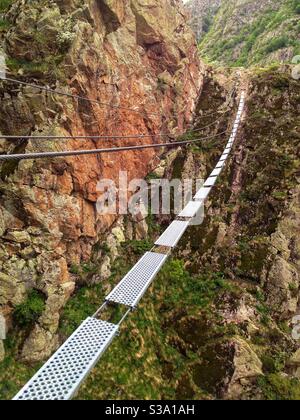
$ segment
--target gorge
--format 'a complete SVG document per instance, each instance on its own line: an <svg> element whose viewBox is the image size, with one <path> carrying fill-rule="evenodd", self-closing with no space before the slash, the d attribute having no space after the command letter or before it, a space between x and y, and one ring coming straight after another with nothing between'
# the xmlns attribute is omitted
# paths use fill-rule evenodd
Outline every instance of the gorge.
<svg viewBox="0 0 300 420"><path fill-rule="evenodd" d="M245 110L229 162L206 203L204 222L198 226L191 226L141 302L139 309L133 312L115 340L80 390L76 398L89 400L178 399L210 400L215 399L281 399L296 400L300 398L300 361L299 342L292 337L293 322L299 313L300 253L299 125L300 121L299 80L293 76L292 58L299 53L298 3L294 1L190 1L187 8L178 0L29 0L0 1L0 55L4 57L7 77L86 98L90 101L64 96L0 79L0 154L91 149L115 146L208 139L188 146L58 158L0 162L0 325L6 334L0 335L0 399L11 399L38 369L84 320L95 312L104 298L142 256L174 218L174 214L98 215L96 206L99 180L108 179L117 183L120 171L127 171L129 181L136 179L206 179L218 161L230 135L242 89L246 92ZM28 139L27 136L71 136L63 141ZM276 45L270 41L284 36L289 40ZM192 9L193 23L188 17ZM83 140L75 136L91 136ZM141 140L132 136L147 136Z"/></svg>

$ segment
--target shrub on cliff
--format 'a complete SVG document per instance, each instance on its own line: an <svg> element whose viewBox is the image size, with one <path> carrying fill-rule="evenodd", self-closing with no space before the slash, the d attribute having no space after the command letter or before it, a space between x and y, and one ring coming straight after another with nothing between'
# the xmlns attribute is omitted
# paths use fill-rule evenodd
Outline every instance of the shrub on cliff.
<svg viewBox="0 0 300 420"><path fill-rule="evenodd" d="M23 328L28 326L32 324L37 321L40 316L41 316L45 309L45 305L44 296L40 292L36 290L32 290L29 294L26 301L16 307L14 313L14 321L18 326Z"/></svg>
<svg viewBox="0 0 300 420"><path fill-rule="evenodd" d="M5 12L8 8L13 2L13 0L0 0L0 13L3 12Z"/></svg>
<svg viewBox="0 0 300 420"><path fill-rule="evenodd" d="M289 40L287 36L281 36L281 37L273 39L270 43L266 49L267 54L268 53L271 53L283 48L286 48L289 44Z"/></svg>
<svg viewBox="0 0 300 420"><path fill-rule="evenodd" d="M263 394L264 399L269 400L300 400L300 381L295 378L289 378L279 373L275 374L271 374L267 376L260 377L258 380L258 384Z"/></svg>

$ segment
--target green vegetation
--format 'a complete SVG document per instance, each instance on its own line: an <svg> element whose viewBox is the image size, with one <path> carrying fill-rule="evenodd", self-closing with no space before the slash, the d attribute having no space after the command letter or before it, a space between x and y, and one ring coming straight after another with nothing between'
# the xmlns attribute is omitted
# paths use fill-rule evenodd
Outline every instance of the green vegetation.
<svg viewBox="0 0 300 420"><path fill-rule="evenodd" d="M155 180L156 179L160 179L161 177L154 172L153 172L149 174L148 174L146 178L144 179L147 181Z"/></svg>
<svg viewBox="0 0 300 420"><path fill-rule="evenodd" d="M91 274L96 274L97 272L97 265L96 265L90 261L85 263L84 263L81 265L77 265L75 264L71 265L70 269L69 270L71 274L79 275L81 276L85 276Z"/></svg>
<svg viewBox="0 0 300 420"><path fill-rule="evenodd" d="M83 273L88 274L95 274L97 271L97 267L98 269L97 265L91 262L87 262L89 263L86 263L82 265L82 269Z"/></svg>
<svg viewBox="0 0 300 420"><path fill-rule="evenodd" d="M152 237L153 235L157 235L161 230L161 225L157 223L154 214L153 216L149 210L149 213L146 220L147 221L148 229L149 236Z"/></svg>
<svg viewBox="0 0 300 420"><path fill-rule="evenodd" d="M208 33L213 23L213 17L209 15L210 16L205 16L203 20L203 31L205 34Z"/></svg>
<svg viewBox="0 0 300 420"><path fill-rule="evenodd" d="M287 196L287 192L283 191L284 192L278 191L276 191L272 193L272 197L276 199L277 200L286 200Z"/></svg>
<svg viewBox="0 0 300 420"><path fill-rule="evenodd" d="M293 0L292 5L292 7L294 11L296 14L300 14L300 1L298 0Z"/></svg>
<svg viewBox="0 0 300 420"><path fill-rule="evenodd" d="M190 141L196 139L198 136L199 138L199 133L193 132L187 132L185 133L180 136L178 136L177 141L181 142L184 141Z"/></svg>
<svg viewBox="0 0 300 420"><path fill-rule="evenodd" d="M288 47L290 45L290 41L288 37L285 35L278 37L271 40L269 44L266 48L266 52L269 54L278 50L284 48Z"/></svg>
<svg viewBox="0 0 300 420"><path fill-rule="evenodd" d="M166 297L164 301L167 305L179 305L184 295L186 305L191 307L195 306L198 308L206 308L220 292L225 290L230 291L235 291L232 285L226 281L223 273L214 273L216 274L209 273L198 276L191 276L188 271L184 267L183 262L179 260L173 260L164 267L160 275L161 279L167 284L168 279L172 279L172 284L175 285L172 294Z"/></svg>
<svg viewBox="0 0 300 420"><path fill-rule="evenodd" d="M16 350L18 346L15 338L9 337L5 342L5 346L6 356L3 362L0 363L0 400L8 400L14 397L21 388L35 373L40 366L30 367L18 361L17 358L18 356Z"/></svg>
<svg viewBox="0 0 300 420"><path fill-rule="evenodd" d="M0 18L0 32L3 31L7 30L10 26L9 20L8 22L6 19Z"/></svg>
<svg viewBox="0 0 300 420"><path fill-rule="evenodd" d="M67 337L71 335L84 319L94 314L103 299L104 295L102 285L98 285L90 287L84 287L78 290L74 295L69 301L64 309L63 314L61 318L60 325L60 330L63 335Z"/></svg>
<svg viewBox="0 0 300 420"><path fill-rule="evenodd" d="M16 306L14 313L14 320L17 325L22 328L27 327L33 324L42 314L45 308L45 298L41 293L36 290L32 290L29 294L26 301L20 305Z"/></svg>
<svg viewBox="0 0 300 420"><path fill-rule="evenodd" d="M203 324L202 329L195 328L195 321L202 325L204 317L214 319L213 306L214 302L225 293L232 294L236 289L227 281L222 273L213 274L208 272L200 276L192 276L184 267L183 261L175 259L168 262L156 279L153 286L144 297L138 310L132 314L122 328L120 336L112 344L81 389L78 398L82 399L125 398L155 399L166 398L205 398L205 392L193 384L192 375L194 365L198 365L199 361L195 348L188 344L179 344L181 336L192 342L202 343L202 334L204 339L209 334L220 336L233 336L236 329L223 326L218 317L209 328ZM84 319L96 311L104 296L104 290L99 286L80 288L70 300L63 312L60 325L60 333L67 338ZM119 259L114 266L114 273L110 281L115 284L120 276L128 269L129 262ZM180 318L192 317L190 323L188 320L181 325ZM23 367L15 364L15 368L20 372ZM13 389L8 389L5 394L9 396Z"/></svg>
<svg viewBox="0 0 300 420"><path fill-rule="evenodd" d="M5 13L11 5L13 2L13 0L0 0L0 34L2 31L6 31L10 26L10 22L3 17L3 14L1 17L1 13Z"/></svg>
<svg viewBox="0 0 300 420"><path fill-rule="evenodd" d="M13 4L14 0L0 0L0 13L2 13L8 10L9 7Z"/></svg>
<svg viewBox="0 0 300 420"><path fill-rule="evenodd" d="M266 65L264 64L280 60L280 55L274 54L283 49L288 48L292 48L292 56L300 53L300 43L299 38L300 28L298 15L300 8L300 4L299 0L287 0L268 8L262 10L246 19L244 26L237 27L234 18L237 14L243 15L243 6L238 7L233 1L224 2L218 13L217 17L208 34L205 36L200 45L201 54L209 61L236 66L249 66L259 64ZM227 27L230 27L230 32L224 34L225 21Z"/></svg>
<svg viewBox="0 0 300 420"><path fill-rule="evenodd" d="M287 357L286 353L282 352L276 352L275 354L269 353L263 354L262 357L263 366L264 372L269 373L267 374L277 373L281 371L285 368L285 362L287 358Z"/></svg>
<svg viewBox="0 0 300 420"><path fill-rule="evenodd" d="M286 377L282 374L277 373L262 377L258 378L258 384L263 394L263 397L267 400L300 400L300 381L297 379L293 379Z"/></svg>
<svg viewBox="0 0 300 420"><path fill-rule="evenodd" d="M48 75L53 78L58 79L62 81L65 79L65 75L63 73L59 68L59 64L63 61L63 55L59 55L55 56L50 55L39 61L31 61L9 58L9 56L6 60L7 67L13 72L17 73L20 69L23 71L25 76L27 75L44 78Z"/></svg>
<svg viewBox="0 0 300 420"><path fill-rule="evenodd" d="M214 319L212 308L214 302L225 293L235 293L235 288L225 278L222 273L193 276L184 268L183 261L175 259L168 262L156 279L152 289L148 290L137 311L130 316L122 328L120 337L114 341L110 349L104 356L80 391L78 398L85 399L103 399L107 398L118 399L135 398L142 399L203 398L206 394L192 382L192 374L194 367L200 362L196 352L197 345L203 345L210 334L223 336L235 334L235 330L223 326L218 319ZM204 319L211 318L211 327L205 326ZM192 344L185 344L183 339Z"/></svg>
<svg viewBox="0 0 300 420"><path fill-rule="evenodd" d="M131 315L122 329L121 334L114 342L81 390L79 398L87 399L108 398L204 398L206 393L192 384L191 374L187 370L187 365L198 364L199 359L194 349L187 345L185 351L178 344L177 334L193 341L202 342L201 336L205 337L209 334L221 336L233 336L236 329L223 326L218 317L212 322L213 326L200 330L188 322L181 327L177 322L187 315L199 318L199 327L204 317L213 319L213 303L225 293L234 294L236 288L226 281L222 273L213 274L208 272L200 276L192 276L184 267L183 261L174 259L167 264L155 281L152 291L150 289L142 300L139 310ZM6 358L0 365L0 399L11 399L30 378L41 365L30 367L18 361L18 351L21 347L25 337L23 332L14 331L5 342ZM85 318L93 314L102 302L106 293L102 285L83 287L77 290L64 309L62 314L59 331L62 339L66 339L80 324ZM28 297L27 301L18 307L15 314L20 326L27 325L36 320L44 308L43 297L37 292L33 292ZM134 262L133 255L130 260L118 259L113 268L113 275L110 281L114 286ZM146 244L136 244L138 249Z"/></svg>
<svg viewBox="0 0 300 420"><path fill-rule="evenodd" d="M142 255L146 252L150 250L152 248L153 244L147 240L133 240L125 243L125 248L130 252L137 255Z"/></svg>

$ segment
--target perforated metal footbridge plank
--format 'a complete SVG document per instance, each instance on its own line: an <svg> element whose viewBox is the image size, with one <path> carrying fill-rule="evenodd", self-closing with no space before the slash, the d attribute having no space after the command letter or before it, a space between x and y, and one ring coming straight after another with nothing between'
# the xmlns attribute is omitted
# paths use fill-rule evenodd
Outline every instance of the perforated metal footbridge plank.
<svg viewBox="0 0 300 420"><path fill-rule="evenodd" d="M81 325L63 345L24 387L16 396L13 400L70 400L76 393L81 384L109 345L118 331L118 326L95 318L87 318Z"/></svg>
<svg viewBox="0 0 300 420"><path fill-rule="evenodd" d="M216 168L216 170L215 168L211 174L211 177L219 176L221 174L222 170L222 168Z"/></svg>
<svg viewBox="0 0 300 420"><path fill-rule="evenodd" d="M160 246L171 247L171 248L176 247L176 246L188 227L189 226L189 222L183 221L173 221L169 227L168 228L154 244Z"/></svg>
<svg viewBox="0 0 300 420"><path fill-rule="evenodd" d="M213 187L215 184L218 178L217 176L212 177L211 175L205 182L204 185L204 187Z"/></svg>
<svg viewBox="0 0 300 420"><path fill-rule="evenodd" d="M106 298L106 301L122 304L131 308L135 308L142 297L167 259L169 255L151 252L147 252L133 268Z"/></svg>

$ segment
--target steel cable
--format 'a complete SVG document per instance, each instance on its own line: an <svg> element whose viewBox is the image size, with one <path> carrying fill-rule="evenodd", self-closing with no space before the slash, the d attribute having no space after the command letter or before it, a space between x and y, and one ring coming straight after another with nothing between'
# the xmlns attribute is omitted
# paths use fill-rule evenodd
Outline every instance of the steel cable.
<svg viewBox="0 0 300 420"><path fill-rule="evenodd" d="M126 146L122 147L108 148L99 149L83 150L78 150L55 152L46 152L32 153L22 154L0 155L0 161L17 160L40 159L44 158L61 157L76 156L96 154L110 153L114 153L118 152L140 150L145 149L167 147L171 147L171 148L194 143L205 140L215 138L227 133L227 129L226 131L220 133L213 136L210 136L197 139L167 143L163 143L144 145Z"/></svg>

